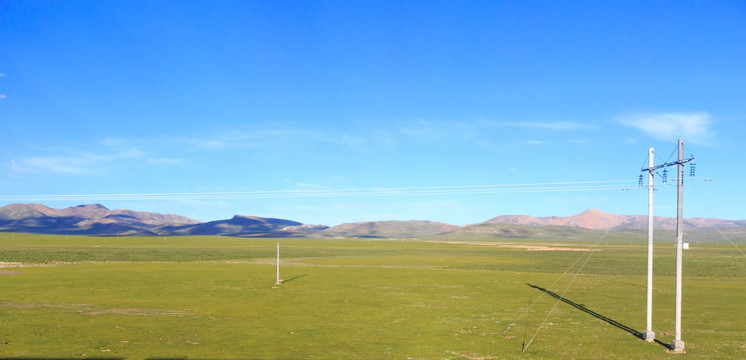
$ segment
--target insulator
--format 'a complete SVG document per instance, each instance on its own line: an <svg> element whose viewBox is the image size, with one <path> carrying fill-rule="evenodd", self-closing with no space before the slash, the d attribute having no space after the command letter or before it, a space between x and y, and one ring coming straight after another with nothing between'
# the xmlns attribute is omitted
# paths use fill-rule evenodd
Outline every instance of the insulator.
<svg viewBox="0 0 746 360"><path fill-rule="evenodd" d="M668 177L667 169L664 168L662 174L662 183L666 184L667 182L667 175Z"/></svg>
<svg viewBox="0 0 746 360"><path fill-rule="evenodd" d="M641 189L643 186L643 176L641 173L639 176L638 183L638 185Z"/></svg>
<svg viewBox="0 0 746 360"><path fill-rule="evenodd" d="M697 164L692 163L690 166L690 177L694 177L695 175L695 165Z"/></svg>

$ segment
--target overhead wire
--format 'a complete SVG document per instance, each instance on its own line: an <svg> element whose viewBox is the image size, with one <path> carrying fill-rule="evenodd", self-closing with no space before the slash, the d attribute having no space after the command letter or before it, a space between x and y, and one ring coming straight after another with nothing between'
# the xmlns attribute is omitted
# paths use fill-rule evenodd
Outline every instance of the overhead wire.
<svg viewBox="0 0 746 360"><path fill-rule="evenodd" d="M526 310L525 310L517 317L502 331L498 337L500 337L503 335L519 321L522 317L528 313L531 309L547 292L542 292L529 306ZM584 252L563 272L559 276L548 288L549 289L553 288L555 284L561 280L578 262L585 257L588 252ZM594 245L587 251L589 251L596 246Z"/></svg>
<svg viewBox="0 0 746 360"><path fill-rule="evenodd" d="M649 162L649 159L650 155L648 154L645 158L640 168L641 168L641 171L645 171L647 168L646 164L650 163Z"/></svg>
<svg viewBox="0 0 746 360"><path fill-rule="evenodd" d="M700 201L706 210L707 214L698 209L697 210L701 215L712 218L713 216L712 212L710 208L704 198L698 186L696 181L692 181L688 183L694 184L693 185L696 193ZM713 223L708 224L733 246L742 256L746 257L746 253L741 249L738 246L733 240L724 233ZM690 157L694 158L693 157L690 151ZM694 177L691 174L690 177Z"/></svg>
<svg viewBox="0 0 746 360"><path fill-rule="evenodd" d="M711 211L695 182L689 182L694 184L695 193L697 194L702 204L707 211L708 214L704 214L701 210L696 210L703 216L711 217L713 216ZM717 227L714 223L710 223L709 225L724 238L739 252L740 252L742 256L746 257L746 253L738 247L736 243L732 240Z"/></svg>
<svg viewBox="0 0 746 360"><path fill-rule="evenodd" d="M557 307L560 301L562 301L565 297L565 295L572 285L577 278L583 270L594 253L591 249L597 247L601 242L606 237L610 230L607 230L601 238L596 242L592 248L588 250L589 254L585 261L563 292L557 299L554 305L537 329L532 338L523 347L521 353L525 353L528 348L544 326L544 325L549 318Z"/></svg>
<svg viewBox="0 0 746 360"><path fill-rule="evenodd" d="M607 230L602 237L598 240L589 248L580 255L571 265L567 267L563 273L559 275L551 285L547 289L551 289L566 275L584 258L586 260L575 275L570 283L566 288L559 300L563 299L566 292L581 272L596 249L605 238L609 232L609 230ZM516 325L521 318L530 313L531 310L547 292L545 291L540 294L533 302L502 331L498 337L502 336L514 326ZM553 308L541 324L532 338L526 344L525 337L528 326L525 327L524 332L524 338L521 352L524 353L528 347L536 337L548 318L554 310ZM554 307L556 308L558 303L555 303Z"/></svg>
<svg viewBox="0 0 746 360"><path fill-rule="evenodd" d="M676 154L678 150L678 146L676 147L675 147L671 154L670 154L668 158L665 162L665 163L669 163L671 159L674 155L675 154Z"/></svg>

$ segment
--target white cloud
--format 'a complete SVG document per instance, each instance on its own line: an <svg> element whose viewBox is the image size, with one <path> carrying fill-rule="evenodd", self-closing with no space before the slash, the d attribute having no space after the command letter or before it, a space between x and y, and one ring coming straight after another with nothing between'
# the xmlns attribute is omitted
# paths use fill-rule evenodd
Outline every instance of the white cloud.
<svg viewBox="0 0 746 360"><path fill-rule="evenodd" d="M622 124L640 130L647 136L655 139L668 141L683 138L688 141L699 144L707 144L712 142L714 135L711 126L710 116L708 113L701 112L697 113L669 113L646 115L636 115L624 117L618 121Z"/></svg>

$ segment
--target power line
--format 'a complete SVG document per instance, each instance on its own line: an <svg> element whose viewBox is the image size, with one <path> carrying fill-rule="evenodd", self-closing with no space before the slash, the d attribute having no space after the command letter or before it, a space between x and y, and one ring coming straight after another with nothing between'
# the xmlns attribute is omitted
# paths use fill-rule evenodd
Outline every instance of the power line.
<svg viewBox="0 0 746 360"><path fill-rule="evenodd" d="M499 336L500 337L503 335L520 320L523 316L527 314L530 310L547 292L542 292L529 306L526 310L525 310L508 325ZM552 289L557 282L561 279L573 269L577 263L591 251L595 249L596 245L594 245L586 251L581 253L581 255L577 258L575 262L570 265L563 273L559 275L555 281L547 289Z"/></svg>
<svg viewBox="0 0 746 360"><path fill-rule="evenodd" d="M533 336L523 348L521 353L525 353L525 352L536 337L556 308L559 302L563 300L565 295L574 282L583 270L586 265L593 254L593 253L589 248L589 252L590 252L585 261L563 292L557 299L554 305L538 328ZM607 230L605 234L595 243L592 249L599 245L604 238L606 237L610 230Z"/></svg>
<svg viewBox="0 0 746 360"><path fill-rule="evenodd" d="M741 253L742 256L746 257L746 253L738 247L736 243L733 241L726 235L713 223L710 224L710 226L715 230L733 246L737 251ZM695 182L695 186L694 187L697 194L700 200L707 211L709 215L705 215L700 209L696 210L703 216L713 217L712 212L706 202L704 198L700 192L698 187Z"/></svg>

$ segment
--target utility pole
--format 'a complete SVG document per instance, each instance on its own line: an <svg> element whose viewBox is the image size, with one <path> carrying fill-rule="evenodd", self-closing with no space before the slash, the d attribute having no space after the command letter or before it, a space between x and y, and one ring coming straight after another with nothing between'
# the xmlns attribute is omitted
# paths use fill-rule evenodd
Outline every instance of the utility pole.
<svg viewBox="0 0 746 360"><path fill-rule="evenodd" d="M656 169L677 165L677 225L676 248L676 284L675 325L675 338L671 344L672 353L684 353L685 342L681 340L681 312L682 290L683 225L683 180L684 164L694 160L694 156L684 160L683 139L678 139L678 159L677 161L654 166L653 163L654 148L649 148L649 166L646 170L644 167L641 171L647 171L649 175L648 218L648 277L647 300L647 326L646 330L643 334L643 339L650 342L654 341L655 334L652 330L652 287L653 237L653 175ZM640 175L640 182L642 182L642 175ZM664 183L665 181L665 168L664 170Z"/></svg>
<svg viewBox="0 0 746 360"><path fill-rule="evenodd" d="M654 148L650 146L649 151L648 185L648 254L647 258L648 262L647 273L647 313L646 330L643 334L643 339L648 342L653 342L655 339L655 333L652 329L652 306L653 284L653 228L653 222L654 218L653 214L654 180Z"/></svg>
<svg viewBox="0 0 746 360"><path fill-rule="evenodd" d="M684 150L683 148L684 144L683 138L678 140L677 183L677 222L676 253L676 285L675 324L675 338L670 345L674 353L684 353L685 344L681 337L681 322L682 282L682 269L683 247L683 194Z"/></svg>

